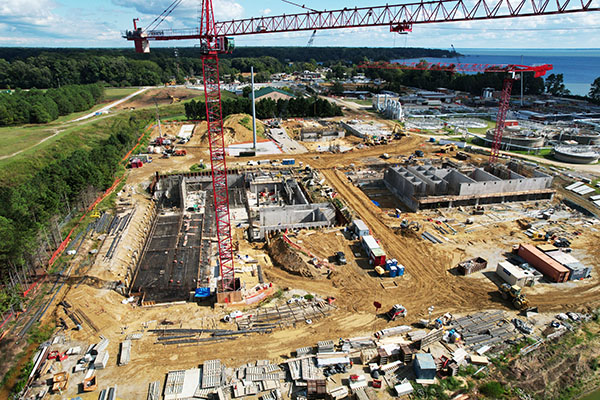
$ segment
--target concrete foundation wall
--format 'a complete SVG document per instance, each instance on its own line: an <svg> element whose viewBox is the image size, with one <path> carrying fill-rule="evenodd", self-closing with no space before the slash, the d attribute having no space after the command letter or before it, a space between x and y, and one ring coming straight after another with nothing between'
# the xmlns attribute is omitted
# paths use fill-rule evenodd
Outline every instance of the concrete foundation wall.
<svg viewBox="0 0 600 400"><path fill-rule="evenodd" d="M293 205L287 205L279 207L264 207L260 209L259 216L259 226L254 229L253 239L263 239L267 233L275 231L282 231L288 229L302 229L323 227L335 225L335 208L329 203L317 203L315 204Z"/></svg>
<svg viewBox="0 0 600 400"><path fill-rule="evenodd" d="M533 170L530 177L526 177L504 167L493 173L477 168L467 174L451 168L436 168L430 165L413 167L393 167L385 171L383 180L386 187L404 203L411 210L415 211L424 206L428 208L439 208L463 205L470 205L500 203L506 201L525 201L552 198L553 191L551 191L552 177L540 171Z"/></svg>

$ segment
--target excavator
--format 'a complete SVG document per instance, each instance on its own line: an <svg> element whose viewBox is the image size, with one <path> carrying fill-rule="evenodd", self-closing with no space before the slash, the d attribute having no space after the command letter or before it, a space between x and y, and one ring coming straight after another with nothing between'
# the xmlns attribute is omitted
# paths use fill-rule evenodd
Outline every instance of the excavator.
<svg viewBox="0 0 600 400"><path fill-rule="evenodd" d="M503 283L500 287L500 291L503 298L506 300L510 299L514 307L519 310L523 310L529 308L529 301L522 292L522 288L516 285L512 285L512 286L507 283Z"/></svg>
<svg viewBox="0 0 600 400"><path fill-rule="evenodd" d="M405 136L409 136L409 135L400 125L396 123L394 126L392 133L392 137L395 139L400 139L400 138Z"/></svg>

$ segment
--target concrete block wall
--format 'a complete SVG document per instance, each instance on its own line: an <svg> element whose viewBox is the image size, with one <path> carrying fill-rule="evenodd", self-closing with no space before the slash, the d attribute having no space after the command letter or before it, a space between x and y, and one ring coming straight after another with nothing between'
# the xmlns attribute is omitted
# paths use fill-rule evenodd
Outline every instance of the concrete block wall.
<svg viewBox="0 0 600 400"><path fill-rule="evenodd" d="M290 205L279 207L267 207L261 208L259 218L259 239L263 239L268 232L299 228L304 229L331 226L335 223L335 208L329 203L314 203L316 204L296 205Z"/></svg>

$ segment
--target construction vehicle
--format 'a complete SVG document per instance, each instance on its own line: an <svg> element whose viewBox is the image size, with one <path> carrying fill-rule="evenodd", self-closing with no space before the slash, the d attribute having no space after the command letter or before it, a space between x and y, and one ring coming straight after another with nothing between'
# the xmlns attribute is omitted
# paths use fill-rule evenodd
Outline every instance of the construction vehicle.
<svg viewBox="0 0 600 400"><path fill-rule="evenodd" d="M175 150L173 154L175 156L185 156L187 155L187 151L185 149L181 149L179 150Z"/></svg>
<svg viewBox="0 0 600 400"><path fill-rule="evenodd" d="M394 139L400 139L400 138L405 136L409 136L409 135L399 124L395 124L392 133L392 135Z"/></svg>
<svg viewBox="0 0 600 400"><path fill-rule="evenodd" d="M419 223L415 221L408 221L407 219L403 219L401 222L400 227L402 231L406 231L411 230L417 232L419 231L421 227Z"/></svg>
<svg viewBox="0 0 600 400"><path fill-rule="evenodd" d="M407 310L401 305L399 304L395 304L386 314L389 320L389 321L393 321L397 318L400 317L405 318L407 314Z"/></svg>
<svg viewBox="0 0 600 400"><path fill-rule="evenodd" d="M457 151L457 146L454 144L447 144L443 146L439 149L440 154L441 153L446 153L453 152Z"/></svg>
<svg viewBox="0 0 600 400"><path fill-rule="evenodd" d="M521 310L529 308L529 301L522 292L522 287L515 285L510 286L508 283L504 283L500 286L500 290L502 297L506 300L510 299L513 305L516 309Z"/></svg>
<svg viewBox="0 0 600 400"><path fill-rule="evenodd" d="M177 103L181 101L181 99L170 94L168 94L168 96L171 100L171 104Z"/></svg>
<svg viewBox="0 0 600 400"><path fill-rule="evenodd" d="M531 239L536 240L545 240L547 239L545 234L543 232L539 231L528 230L530 231L526 232L529 234Z"/></svg>
<svg viewBox="0 0 600 400"><path fill-rule="evenodd" d="M519 225L521 229L526 230L531 228L531 223L525 219L520 218L522 219L516 219L517 224Z"/></svg>
<svg viewBox="0 0 600 400"><path fill-rule="evenodd" d="M90 215L90 217L95 218L100 218L101 215L99 211L95 208L94 208Z"/></svg>

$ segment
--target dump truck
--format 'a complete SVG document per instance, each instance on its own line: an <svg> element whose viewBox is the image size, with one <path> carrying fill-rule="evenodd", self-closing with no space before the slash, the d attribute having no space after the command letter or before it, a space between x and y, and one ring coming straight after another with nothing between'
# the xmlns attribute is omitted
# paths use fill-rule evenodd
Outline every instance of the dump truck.
<svg viewBox="0 0 600 400"><path fill-rule="evenodd" d="M521 310L529 308L529 302L525 296L522 292L522 287L515 285L511 285L504 283L500 286L500 290L502 297L506 300L510 299L513 305L516 309Z"/></svg>

